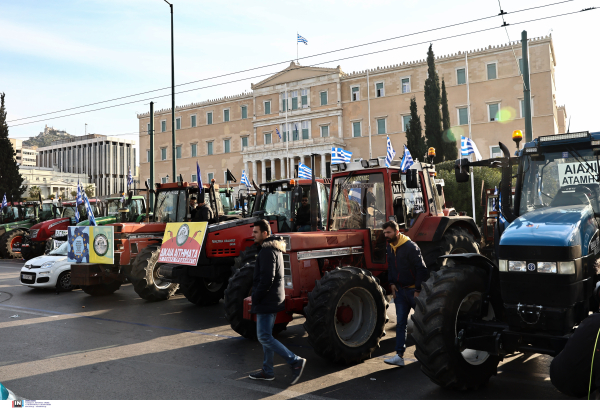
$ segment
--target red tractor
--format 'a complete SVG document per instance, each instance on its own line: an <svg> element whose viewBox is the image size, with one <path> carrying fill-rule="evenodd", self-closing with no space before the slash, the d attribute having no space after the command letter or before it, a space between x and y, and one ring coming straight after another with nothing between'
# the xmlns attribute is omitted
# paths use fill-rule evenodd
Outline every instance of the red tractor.
<svg viewBox="0 0 600 408"><path fill-rule="evenodd" d="M372 159L354 163L332 165L333 174L326 230L297 233L279 233L287 242L287 251L284 255L285 310L278 314L273 331L283 330L296 314L304 315L308 340L318 355L331 360L357 364L369 358L385 334L388 300L385 294L388 287L387 274L386 243L381 226L388 220L396 220L403 232L419 245L429 270L437 270L445 260L437 257L453 253L478 253L479 230L471 217L445 216L443 211L444 203L434 182L434 166L417 162L404 174L399 170L399 161L386 168L383 159ZM235 331L247 338L256 338L256 317L250 314L254 264L252 255L256 250L252 248L240 255L246 262L232 276L225 294L226 317Z"/></svg>

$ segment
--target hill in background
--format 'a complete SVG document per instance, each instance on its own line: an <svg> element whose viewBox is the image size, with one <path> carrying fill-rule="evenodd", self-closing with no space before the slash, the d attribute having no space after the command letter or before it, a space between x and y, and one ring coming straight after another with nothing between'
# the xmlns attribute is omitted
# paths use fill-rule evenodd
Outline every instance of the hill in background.
<svg viewBox="0 0 600 408"><path fill-rule="evenodd" d="M68 139L74 137L65 131L57 130L51 127L45 126L44 131L39 133L38 135L27 140L23 141L23 147L31 147L35 146L39 148L40 147L50 146L52 142L57 141Z"/></svg>

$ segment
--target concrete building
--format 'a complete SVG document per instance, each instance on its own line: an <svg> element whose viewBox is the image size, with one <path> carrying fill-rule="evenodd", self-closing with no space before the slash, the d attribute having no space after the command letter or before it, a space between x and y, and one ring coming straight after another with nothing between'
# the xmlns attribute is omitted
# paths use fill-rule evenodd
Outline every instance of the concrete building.
<svg viewBox="0 0 600 408"><path fill-rule="evenodd" d="M130 167L135 172L136 162L136 142L128 139L96 134L91 134L86 136L74 137L68 140L53 142L51 146L38 148L38 167L53 168L64 173L81 173L87 176L86 182L96 185L97 196L108 196L126 190L127 175Z"/></svg>
<svg viewBox="0 0 600 408"><path fill-rule="evenodd" d="M68 173L60 172L53 168L29 166L23 165L19 167L19 172L24 180L23 184L27 187L23 197L28 197L30 187L35 186L39 187L43 198L47 199L52 193L56 199L64 193L69 200L72 197L71 192L76 192L78 180L81 184L82 188L88 187L88 176L84 173Z"/></svg>
<svg viewBox="0 0 600 408"><path fill-rule="evenodd" d="M24 148L22 144L22 140L17 139L9 138L15 152L15 158L18 165L35 166L37 161L37 150L34 148Z"/></svg>
<svg viewBox="0 0 600 408"><path fill-rule="evenodd" d="M299 163L310 164L310 154L317 154L315 169L317 175L328 177L331 147L340 147L353 152L353 160L386 155L386 137L390 136L397 153L401 155L406 139L405 129L409 118L409 101L414 95L422 121L424 100L423 89L427 74L427 61L421 60L345 74L340 67L328 68L301 66L292 62L289 67L257 84L252 84L252 92L176 107L177 171L187 181L196 181L196 160L200 163L203 180L215 178L218 183L224 183L226 169L230 168L239 180L243 168L256 183L290 176ZM523 86L520 68L521 43L516 42L436 57L436 66L440 79L445 81L453 131L460 145L460 135L468 136L470 120L472 137L485 159L499 154L498 141L512 145L511 136L513 129L524 129L523 109ZM533 115L533 137L565 132L566 112L564 106L557 106L554 70L556 63L552 39L548 37L530 39L530 61ZM168 174L172 181L171 110L155 111L155 182L166 181ZM138 115L140 136L140 180L149 180L149 113Z"/></svg>

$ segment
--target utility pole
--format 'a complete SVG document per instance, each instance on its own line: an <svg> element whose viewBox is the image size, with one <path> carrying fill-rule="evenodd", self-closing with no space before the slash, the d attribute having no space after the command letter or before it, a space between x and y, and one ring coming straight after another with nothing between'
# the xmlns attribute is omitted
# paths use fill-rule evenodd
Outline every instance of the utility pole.
<svg viewBox="0 0 600 408"><path fill-rule="evenodd" d="M522 33L522 56L523 64L522 62L523 69L522 76L523 74L524 94L524 113L523 111L525 122L525 143L532 141L532 127L531 104L531 95L530 78L529 61L528 46L527 31L523 30Z"/></svg>
<svg viewBox="0 0 600 408"><path fill-rule="evenodd" d="M150 173L150 185L147 187L152 191L154 184L154 102L150 102L150 129L149 133L150 139L150 147L149 145L150 151L149 155ZM151 192L149 192L149 201L150 210L153 211L154 201L154 194Z"/></svg>
<svg viewBox="0 0 600 408"><path fill-rule="evenodd" d="M176 141L175 118L175 110L174 73L174 43L173 20L173 5L166 0L163 0L170 6L171 18L171 69L172 91L172 111L171 109L172 117L172 159L173 177L173 181L176 182L177 181L176 158Z"/></svg>

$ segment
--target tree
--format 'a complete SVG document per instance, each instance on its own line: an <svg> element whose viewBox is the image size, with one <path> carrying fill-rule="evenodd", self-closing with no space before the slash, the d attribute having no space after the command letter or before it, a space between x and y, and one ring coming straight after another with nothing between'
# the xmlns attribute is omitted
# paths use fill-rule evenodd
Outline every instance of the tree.
<svg viewBox="0 0 600 408"><path fill-rule="evenodd" d="M50 197L49 195L48 199L53 200L56 198L54 194L50 194Z"/></svg>
<svg viewBox="0 0 600 408"><path fill-rule="evenodd" d="M6 194L8 202L13 199L19 200L26 191L26 186L23 185L23 178L19 172L18 165L15 158L15 153L11 142L8 137L9 135L8 126L6 122L5 97L5 93L1 93L0 96L0 195Z"/></svg>
<svg viewBox="0 0 600 408"><path fill-rule="evenodd" d="M74 198L77 196L77 192L75 191L70 191L71 196Z"/></svg>
<svg viewBox="0 0 600 408"><path fill-rule="evenodd" d="M88 198L93 198L95 194L95 184L89 184L85 187L84 191Z"/></svg>
<svg viewBox="0 0 600 408"><path fill-rule="evenodd" d="M443 145L441 119L440 112L440 90L439 79L435 67L435 59L431 43L427 55L428 73L428 77L425 82L424 91L425 102L424 109L425 135L427 147L434 147L436 151L436 156L434 163L443 161L444 154Z"/></svg>
<svg viewBox="0 0 600 408"><path fill-rule="evenodd" d="M33 200L39 200L40 194L40 188L37 186L31 186L29 189L29 198Z"/></svg>
<svg viewBox="0 0 600 408"><path fill-rule="evenodd" d="M421 159L422 161L427 151L427 147L425 143L425 140L422 135L422 127L420 117L417 110L416 98L413 96L410 101L410 108L411 118L407 126L406 132L407 142L407 147L411 153L411 157Z"/></svg>
<svg viewBox="0 0 600 408"><path fill-rule="evenodd" d="M443 136L442 134L444 160L456 160L458 156L458 151L455 137L451 129L450 118L446 88L444 79L442 79L442 94L441 98L442 116L442 122Z"/></svg>

